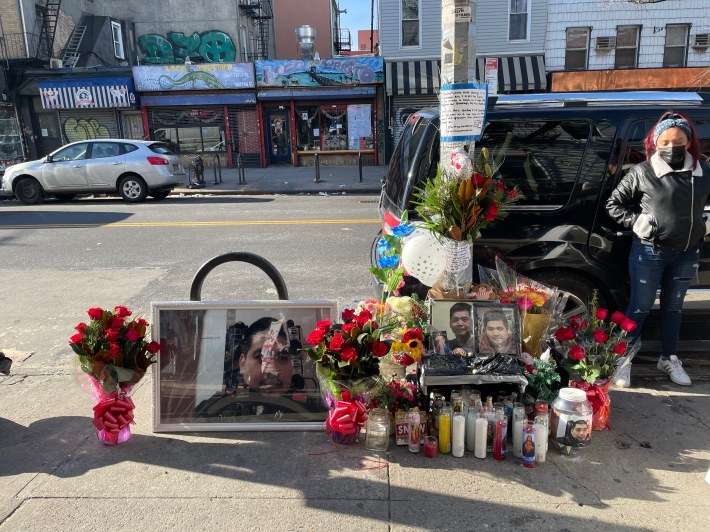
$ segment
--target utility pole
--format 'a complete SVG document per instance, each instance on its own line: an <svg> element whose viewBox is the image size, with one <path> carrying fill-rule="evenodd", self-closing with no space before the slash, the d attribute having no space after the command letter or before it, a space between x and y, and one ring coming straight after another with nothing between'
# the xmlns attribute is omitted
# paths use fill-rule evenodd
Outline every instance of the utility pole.
<svg viewBox="0 0 710 532"><path fill-rule="evenodd" d="M375 6L374 0L371 0L371 16L370 37L370 53L374 53L374 4Z"/></svg>
<svg viewBox="0 0 710 532"><path fill-rule="evenodd" d="M442 125L442 139L440 149L440 160L442 171L445 176L449 176L451 153L456 149L468 145L469 155L473 155L474 141L465 122L470 119L465 117L459 112L466 106L465 101L470 103L471 91L469 86L463 86L476 82L476 59L475 20L477 0L442 0L442 27L440 83L442 88L440 95L440 105ZM445 123L451 123L456 122L456 134L444 138ZM456 114L456 118L448 116Z"/></svg>

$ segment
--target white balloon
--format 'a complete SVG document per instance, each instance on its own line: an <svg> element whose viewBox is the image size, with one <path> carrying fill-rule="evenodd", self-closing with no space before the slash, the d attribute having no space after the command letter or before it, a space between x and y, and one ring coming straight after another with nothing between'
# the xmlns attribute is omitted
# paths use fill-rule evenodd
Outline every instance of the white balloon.
<svg viewBox="0 0 710 532"><path fill-rule="evenodd" d="M445 259L443 247L431 231L417 228L413 233L402 242L402 264L408 274L416 278L427 286L431 286L438 280L445 268Z"/></svg>

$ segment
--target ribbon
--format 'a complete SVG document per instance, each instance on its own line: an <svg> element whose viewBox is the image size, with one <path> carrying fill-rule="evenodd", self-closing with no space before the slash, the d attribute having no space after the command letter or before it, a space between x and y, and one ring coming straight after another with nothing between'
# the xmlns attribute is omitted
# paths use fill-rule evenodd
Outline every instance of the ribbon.
<svg viewBox="0 0 710 532"><path fill-rule="evenodd" d="M334 432L345 435L357 434L367 420L366 409L364 403L358 400L351 400L351 396L349 391L342 392L342 399L336 402L334 408L330 410L326 422L326 433Z"/></svg>
<svg viewBox="0 0 710 532"><path fill-rule="evenodd" d="M134 422L133 410L135 409L135 405L130 397L115 392L107 397L103 398L93 407L94 413L93 423L98 431L104 431L106 442L117 445L120 431L130 424Z"/></svg>
<svg viewBox="0 0 710 532"><path fill-rule="evenodd" d="M593 409L593 430L602 430L607 428L607 422L610 412L610 402L608 394L608 388L611 381L607 380L599 384L591 384L585 381L575 381L571 382L572 386L586 391L587 398Z"/></svg>

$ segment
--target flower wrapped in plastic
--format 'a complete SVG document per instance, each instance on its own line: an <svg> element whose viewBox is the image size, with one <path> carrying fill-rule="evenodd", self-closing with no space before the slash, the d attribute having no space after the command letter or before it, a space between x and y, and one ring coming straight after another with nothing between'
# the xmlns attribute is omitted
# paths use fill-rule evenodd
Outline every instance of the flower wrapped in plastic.
<svg viewBox="0 0 710 532"><path fill-rule="evenodd" d="M133 422L134 405L130 397L134 385L140 381L151 364L156 362L155 356L161 347L157 342L148 340L149 323L142 318L128 319L133 313L124 306L116 306L113 311L97 308L88 309L89 321L79 323L74 329L78 332L71 337L69 343L78 358L81 370L89 375L91 383L91 394L96 404L94 408L94 425L99 439L106 445L114 445L130 439L130 426Z"/></svg>

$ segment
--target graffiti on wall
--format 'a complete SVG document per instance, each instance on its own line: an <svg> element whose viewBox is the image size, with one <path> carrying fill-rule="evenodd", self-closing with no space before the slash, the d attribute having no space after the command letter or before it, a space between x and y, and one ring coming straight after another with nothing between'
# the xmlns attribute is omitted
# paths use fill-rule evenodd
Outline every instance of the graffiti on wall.
<svg viewBox="0 0 710 532"><path fill-rule="evenodd" d="M375 84L382 83L384 79L384 65L382 57L354 57L350 58L333 58L316 62L312 60L261 60L255 62L255 66L257 86L262 87L309 86L333 86Z"/></svg>
<svg viewBox="0 0 710 532"><path fill-rule="evenodd" d="M71 117L64 121L62 128L65 136L69 142L73 142L77 141L106 138L111 138L109 130L96 119L87 119Z"/></svg>
<svg viewBox="0 0 710 532"><path fill-rule="evenodd" d="M139 37L138 44L144 55L143 62L150 64L161 64L184 63L186 58L194 58L209 63L225 63L234 62L236 57L236 48L230 36L224 32L217 30L212 30L199 34L195 32L187 37L183 32L168 32L165 38L159 34L147 34Z"/></svg>

